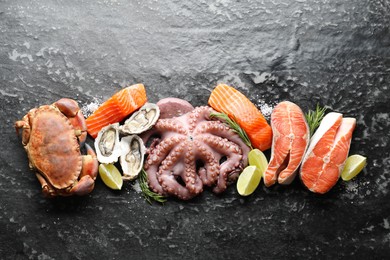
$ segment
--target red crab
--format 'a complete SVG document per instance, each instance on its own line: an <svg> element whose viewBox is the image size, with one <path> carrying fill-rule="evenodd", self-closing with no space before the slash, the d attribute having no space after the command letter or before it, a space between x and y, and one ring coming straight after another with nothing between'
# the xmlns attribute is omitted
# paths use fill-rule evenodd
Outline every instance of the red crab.
<svg viewBox="0 0 390 260"><path fill-rule="evenodd" d="M89 193L93 190L98 170L98 163L95 152L89 145L85 144L87 155L81 155L80 150L80 145L84 145L87 136L85 119L76 101L68 98L63 98L50 105L44 105L38 108L33 108L25 115L21 121L15 122L15 128L19 133L19 129L23 129L22 138L22 143L28 155L30 168L36 171L36 175L42 186L42 192L47 197L78 195L85 195Z"/></svg>

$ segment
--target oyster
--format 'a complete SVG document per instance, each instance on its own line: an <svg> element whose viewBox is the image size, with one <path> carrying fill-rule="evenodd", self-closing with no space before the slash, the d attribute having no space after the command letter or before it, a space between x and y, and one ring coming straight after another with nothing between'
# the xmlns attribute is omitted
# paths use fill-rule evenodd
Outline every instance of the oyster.
<svg viewBox="0 0 390 260"><path fill-rule="evenodd" d="M117 162L118 159L121 154L121 148L119 138L119 123L114 123L116 124L111 124L105 127L100 130L94 144L97 156L98 161L105 164Z"/></svg>
<svg viewBox="0 0 390 260"><path fill-rule="evenodd" d="M159 117L160 113L159 107L155 104L151 103L147 103L143 106L128 119L124 122L123 126L121 126L120 130L125 134L139 134L147 130L148 130L155 124Z"/></svg>
<svg viewBox="0 0 390 260"><path fill-rule="evenodd" d="M122 168L123 174L123 180L132 180L136 178L143 167L145 151L146 150L144 144L142 140L139 136L135 135L132 135L121 138L121 145L122 153L120 157L120 163Z"/></svg>

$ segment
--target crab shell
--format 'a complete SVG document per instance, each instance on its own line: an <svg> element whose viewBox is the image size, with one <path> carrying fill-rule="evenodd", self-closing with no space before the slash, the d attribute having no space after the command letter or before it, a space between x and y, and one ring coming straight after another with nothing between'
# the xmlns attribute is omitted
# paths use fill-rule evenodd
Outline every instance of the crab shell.
<svg viewBox="0 0 390 260"><path fill-rule="evenodd" d="M21 121L14 122L16 130L23 129L22 138L22 143L28 155L30 168L36 171L36 175L42 186L42 192L46 197L78 195L85 195L89 193L93 190L98 168L98 164L94 151L86 144L87 155L81 155L80 150L80 144L84 144L86 137L86 127L85 120L76 101L67 98L63 98L51 105L44 105L38 108L33 108L25 115Z"/></svg>

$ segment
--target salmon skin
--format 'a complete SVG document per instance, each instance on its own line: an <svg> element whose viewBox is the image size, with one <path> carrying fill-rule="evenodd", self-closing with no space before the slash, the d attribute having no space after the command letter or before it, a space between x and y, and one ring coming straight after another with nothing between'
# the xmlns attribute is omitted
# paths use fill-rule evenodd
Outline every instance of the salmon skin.
<svg viewBox="0 0 390 260"><path fill-rule="evenodd" d="M356 119L352 118L343 118L342 114L334 112L330 112L324 117L320 125L312 137L309 147L303 159L300 171L300 177L303 183L310 191L322 194L328 192L337 182L343 169L349 152L352 135L356 125Z"/></svg>
<svg viewBox="0 0 390 260"><path fill-rule="evenodd" d="M304 155L309 143L310 137L310 131L305 116L300 107L293 103L288 101L283 101L274 108L271 117L271 125L273 134L273 138L271 152L271 158L267 168L264 174L264 182L267 187L276 183L277 180L279 184L290 184L296 176L297 170L301 163Z"/></svg>
<svg viewBox="0 0 390 260"><path fill-rule="evenodd" d="M86 120L87 128L87 132L95 139L99 131L104 127L110 124L116 123L121 121L145 104L147 102L147 98L145 88L143 84L136 84L127 87L123 89L116 93L106 101L90 116Z"/></svg>
<svg viewBox="0 0 390 260"><path fill-rule="evenodd" d="M207 103L217 111L227 114L230 118L235 120L238 124L247 134L254 148L257 148L263 151L268 149L271 147L272 137L272 130L260 110L243 94L234 88L224 84L219 84L212 92Z"/></svg>

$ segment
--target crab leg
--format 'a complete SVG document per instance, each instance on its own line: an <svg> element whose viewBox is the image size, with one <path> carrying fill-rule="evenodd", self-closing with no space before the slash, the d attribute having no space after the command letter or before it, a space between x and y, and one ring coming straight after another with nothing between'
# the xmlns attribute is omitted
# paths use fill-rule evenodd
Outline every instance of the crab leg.
<svg viewBox="0 0 390 260"><path fill-rule="evenodd" d="M41 185L43 195L46 197L53 197L56 196L52 194L54 194L54 189L52 187L45 179L41 174L37 173L36 176Z"/></svg>
<svg viewBox="0 0 390 260"><path fill-rule="evenodd" d="M30 122L30 114L34 113L36 110L37 109L32 109L30 112L29 114L25 115L22 120L18 121L16 121L14 126L17 134L19 135L19 129L22 129L22 144L25 145L29 142L31 130L30 127L31 123Z"/></svg>

